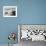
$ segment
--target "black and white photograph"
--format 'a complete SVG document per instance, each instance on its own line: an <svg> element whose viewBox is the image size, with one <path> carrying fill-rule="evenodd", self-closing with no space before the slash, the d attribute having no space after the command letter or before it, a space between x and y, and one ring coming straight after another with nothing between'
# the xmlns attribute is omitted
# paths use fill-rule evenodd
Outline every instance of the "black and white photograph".
<svg viewBox="0 0 46 46"><path fill-rule="evenodd" d="M17 6L3 6L3 17L17 17Z"/></svg>

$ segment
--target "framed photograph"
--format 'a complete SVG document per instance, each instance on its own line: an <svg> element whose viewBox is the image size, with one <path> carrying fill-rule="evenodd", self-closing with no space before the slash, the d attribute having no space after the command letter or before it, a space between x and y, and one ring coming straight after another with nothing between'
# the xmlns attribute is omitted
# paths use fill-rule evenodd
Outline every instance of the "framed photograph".
<svg viewBox="0 0 46 46"><path fill-rule="evenodd" d="M17 17L17 6L3 6L3 17Z"/></svg>

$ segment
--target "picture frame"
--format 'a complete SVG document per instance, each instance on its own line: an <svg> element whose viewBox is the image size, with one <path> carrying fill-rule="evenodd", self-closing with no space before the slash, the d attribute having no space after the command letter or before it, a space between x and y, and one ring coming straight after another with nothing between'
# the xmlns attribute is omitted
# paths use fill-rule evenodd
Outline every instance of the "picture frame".
<svg viewBox="0 0 46 46"><path fill-rule="evenodd" d="M17 17L17 6L3 6L3 17Z"/></svg>

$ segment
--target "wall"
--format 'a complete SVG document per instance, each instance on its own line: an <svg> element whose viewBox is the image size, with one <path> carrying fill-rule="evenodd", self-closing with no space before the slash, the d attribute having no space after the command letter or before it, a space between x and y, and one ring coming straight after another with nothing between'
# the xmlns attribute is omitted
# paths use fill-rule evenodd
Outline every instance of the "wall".
<svg viewBox="0 0 46 46"><path fill-rule="evenodd" d="M0 44L7 44L8 42L7 35L8 37L9 32L12 32L10 31L15 32L16 32L16 35L18 31L17 28L17 24L46 24L46 0L0 0ZM17 5L18 7L18 14L17 12L18 17L16 18L4 18L3 15L3 6L5 6L6 5ZM16 42L17 44L17 39Z"/></svg>
<svg viewBox="0 0 46 46"><path fill-rule="evenodd" d="M18 0L0 0L0 44L6 44L10 41L8 39L8 34L11 32L16 32L16 36L17 34L17 27L18 19L14 17L15 18L9 18L5 17L7 18L3 17L3 6L7 6L5 5L9 6L13 6L11 5L16 6L17 5L18 7ZM18 43L17 38L15 42Z"/></svg>

